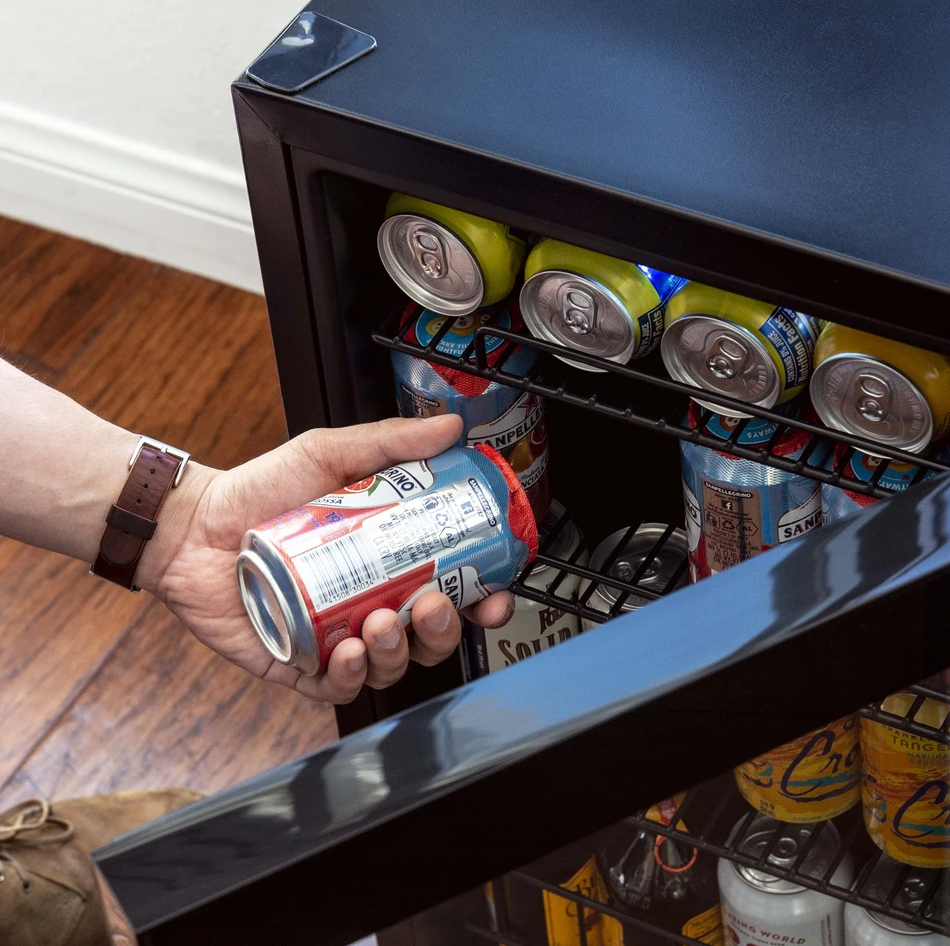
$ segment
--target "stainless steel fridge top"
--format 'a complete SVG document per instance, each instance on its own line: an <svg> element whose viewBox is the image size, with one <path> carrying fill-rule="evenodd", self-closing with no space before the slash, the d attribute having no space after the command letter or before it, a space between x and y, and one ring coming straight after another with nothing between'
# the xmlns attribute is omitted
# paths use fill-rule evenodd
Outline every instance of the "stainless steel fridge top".
<svg viewBox="0 0 950 946"><path fill-rule="evenodd" d="M407 2L323 0L307 6L375 36L379 47L371 54L297 93L298 100L471 150L851 258L950 288L950 111L949 22L937 1L898 6L884 1L831 5L815 0L788 5L738 0L708 4L674 0L605 3L600 0L484 0L474 5L425 0Z"/></svg>

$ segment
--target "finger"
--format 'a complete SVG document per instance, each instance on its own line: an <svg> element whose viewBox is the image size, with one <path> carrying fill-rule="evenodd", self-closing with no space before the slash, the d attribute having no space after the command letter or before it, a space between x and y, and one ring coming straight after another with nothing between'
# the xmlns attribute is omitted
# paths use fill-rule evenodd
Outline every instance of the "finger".
<svg viewBox="0 0 950 946"><path fill-rule="evenodd" d="M340 642L332 653L325 673L312 676L303 676L298 674L296 682L291 683L284 679L278 679L266 674L265 679L277 679L277 682L289 683L295 689L312 699L319 700L335 705L350 703L359 694L367 675L367 650L363 641L358 638L349 638Z"/></svg>
<svg viewBox="0 0 950 946"><path fill-rule="evenodd" d="M461 622L459 616L448 597L438 592L428 592L420 597L412 608L411 621L414 634L410 647L410 655L413 660L425 666L431 666L440 662L453 653L459 642L461 634Z"/></svg>
<svg viewBox="0 0 950 946"><path fill-rule="evenodd" d="M388 609L378 609L370 614L363 623L362 638L367 647L369 666L366 681L368 686L378 689L390 686L404 676L409 660L409 645L406 633L395 611Z"/></svg>
<svg viewBox="0 0 950 946"><path fill-rule="evenodd" d="M448 414L421 419L391 418L376 423L344 428L330 428L311 431L298 438L308 452L314 454L324 471L339 486L344 486L384 469L394 463L429 458L443 452L455 443L462 434L462 419L456 415Z"/></svg>
<svg viewBox="0 0 950 946"><path fill-rule="evenodd" d="M514 614L515 606L514 596L508 591L501 591L493 594L463 612L468 617L476 624L482 627L495 628L500 627L507 623Z"/></svg>

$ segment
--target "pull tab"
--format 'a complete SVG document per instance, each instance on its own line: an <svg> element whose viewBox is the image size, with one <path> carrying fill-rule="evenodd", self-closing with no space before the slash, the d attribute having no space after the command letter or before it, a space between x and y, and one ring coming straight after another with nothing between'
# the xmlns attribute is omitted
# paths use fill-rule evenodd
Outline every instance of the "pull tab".
<svg viewBox="0 0 950 946"><path fill-rule="evenodd" d="M557 305L562 320L575 334L582 335L590 334L596 326L596 312L597 302L594 296L586 290L577 286L566 285L559 288L557 294Z"/></svg>
<svg viewBox="0 0 950 946"><path fill-rule="evenodd" d="M856 408L860 415L868 421L874 423L882 422L889 416L891 404L891 393L890 388L886 381L876 376L869 374L860 374L856 379L854 388Z"/></svg>
<svg viewBox="0 0 950 946"><path fill-rule="evenodd" d="M744 367L749 356L748 350L739 340L727 335L720 335L714 342L707 359L707 365L714 376L720 379L730 379L736 377Z"/></svg>
<svg viewBox="0 0 950 946"><path fill-rule="evenodd" d="M447 258L448 254L444 243L439 235L429 230L420 228L413 231L410 237L410 244L417 264L423 273L429 278L435 280L443 278L448 272Z"/></svg>

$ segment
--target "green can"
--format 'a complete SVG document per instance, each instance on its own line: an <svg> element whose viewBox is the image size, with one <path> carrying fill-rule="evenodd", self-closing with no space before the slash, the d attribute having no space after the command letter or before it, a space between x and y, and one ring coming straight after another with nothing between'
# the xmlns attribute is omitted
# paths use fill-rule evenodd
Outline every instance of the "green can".
<svg viewBox="0 0 950 946"><path fill-rule="evenodd" d="M439 314L452 317L468 316L477 309L501 301L510 294L520 273L526 250L525 240L513 234L506 225L405 194L393 193L388 201L385 219L378 233L377 244L381 260L390 276L411 299Z"/></svg>
<svg viewBox="0 0 950 946"><path fill-rule="evenodd" d="M591 355L622 364L650 353L659 343L664 324L663 301L682 281L665 273L552 239L543 239L530 251L525 268L525 283L520 294L520 304L525 324L536 337ZM558 355L564 362L586 370L605 371Z"/></svg>

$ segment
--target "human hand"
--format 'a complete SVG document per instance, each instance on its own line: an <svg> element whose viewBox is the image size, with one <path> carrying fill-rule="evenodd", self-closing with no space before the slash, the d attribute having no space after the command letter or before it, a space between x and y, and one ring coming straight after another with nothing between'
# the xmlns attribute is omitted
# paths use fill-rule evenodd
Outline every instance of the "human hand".
<svg viewBox="0 0 950 946"><path fill-rule="evenodd" d="M398 462L430 458L449 448L461 435L461 420L456 415L422 419L392 419L357 427L312 430L258 458L227 472L190 464L179 487L170 492L154 539L147 545L135 580L162 600L204 644L257 677L289 686L312 698L336 704L352 701L364 683L375 688L387 687L402 677L410 659L427 666L440 662L454 651L460 639L461 622L449 599L436 591L423 595L412 609L413 636L410 641L394 610L380 609L366 617L361 638L344 639L333 651L326 674L307 676L275 661L257 637L240 600L234 566L244 534L250 528ZM506 590L492 595L470 609L469 617L482 626L497 627L509 620L515 603Z"/></svg>

